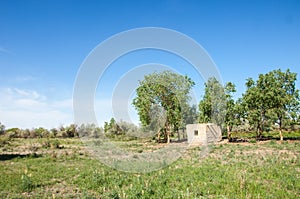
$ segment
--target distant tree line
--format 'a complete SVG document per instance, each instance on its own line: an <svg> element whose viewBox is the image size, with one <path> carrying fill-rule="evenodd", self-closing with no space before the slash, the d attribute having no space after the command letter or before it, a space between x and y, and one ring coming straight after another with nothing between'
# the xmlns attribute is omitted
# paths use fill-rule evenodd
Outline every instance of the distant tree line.
<svg viewBox="0 0 300 199"><path fill-rule="evenodd" d="M78 128L77 125L73 124L70 125L65 127L61 126L57 128L53 128L49 130L45 128L41 127L29 129L13 128L5 129L4 125L0 123L0 133L1 135L5 135L11 138L68 138L77 137L79 136L78 132Z"/></svg>
<svg viewBox="0 0 300 199"><path fill-rule="evenodd" d="M111 118L110 122L104 122L104 129L94 124L84 124L80 125L72 124L65 126L61 126L57 128L48 129L41 127L29 129L13 128L6 129L4 124L0 123L0 136L6 140L13 138L22 138L26 139L35 138L76 138L83 137L98 138L104 135L109 138L115 138L122 135L128 139L135 139L133 135L137 134L139 128L134 124L123 121L118 122L113 118Z"/></svg>

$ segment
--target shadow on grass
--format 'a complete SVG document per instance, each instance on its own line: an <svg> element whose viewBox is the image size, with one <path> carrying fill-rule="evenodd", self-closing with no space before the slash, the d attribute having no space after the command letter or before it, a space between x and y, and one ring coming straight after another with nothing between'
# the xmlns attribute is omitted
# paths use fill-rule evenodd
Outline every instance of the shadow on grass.
<svg viewBox="0 0 300 199"><path fill-rule="evenodd" d="M233 137L229 139L229 142L237 143L242 142L251 142L253 140L260 141L264 141L275 140L279 141L280 139L279 137L267 136L263 136L260 138L255 137L241 138L237 137ZM284 141L291 140L300 140L300 137L296 137L297 136L293 137L284 137L283 139Z"/></svg>
<svg viewBox="0 0 300 199"><path fill-rule="evenodd" d="M280 138L279 137L265 136L260 137L262 138L257 138L258 141L262 141L273 140L280 140ZM300 140L300 137L284 137L283 139L284 141L289 140Z"/></svg>
<svg viewBox="0 0 300 199"><path fill-rule="evenodd" d="M4 161L9 160L16 158L38 158L42 156L42 155L34 153L30 153L32 154L0 154L0 161Z"/></svg>
<svg viewBox="0 0 300 199"><path fill-rule="evenodd" d="M187 142L187 138L183 138L185 139L175 140L170 140L172 144L173 143L180 143Z"/></svg>

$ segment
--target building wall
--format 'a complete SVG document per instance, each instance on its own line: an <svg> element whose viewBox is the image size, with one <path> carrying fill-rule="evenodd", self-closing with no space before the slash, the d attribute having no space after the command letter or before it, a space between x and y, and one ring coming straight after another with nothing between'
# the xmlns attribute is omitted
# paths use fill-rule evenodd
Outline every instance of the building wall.
<svg viewBox="0 0 300 199"><path fill-rule="evenodd" d="M219 126L214 124L209 124L206 126L207 142L208 143L214 143L222 140L222 134L221 130Z"/></svg>
<svg viewBox="0 0 300 199"><path fill-rule="evenodd" d="M188 143L195 144L202 144L213 143L221 140L222 139L221 130L218 126L214 124L209 124L206 123L202 124L188 124L186 127L187 131Z"/></svg>

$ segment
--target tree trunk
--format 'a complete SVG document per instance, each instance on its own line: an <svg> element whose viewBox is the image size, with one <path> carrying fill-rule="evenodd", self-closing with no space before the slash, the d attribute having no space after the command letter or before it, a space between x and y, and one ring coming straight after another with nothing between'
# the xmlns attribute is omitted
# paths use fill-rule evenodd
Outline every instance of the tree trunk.
<svg viewBox="0 0 300 199"><path fill-rule="evenodd" d="M279 131L280 133L280 141L283 141L283 137L282 130L281 127Z"/></svg>
<svg viewBox="0 0 300 199"><path fill-rule="evenodd" d="M171 132L167 131L167 144L171 143L170 142L170 133Z"/></svg>
<svg viewBox="0 0 300 199"><path fill-rule="evenodd" d="M157 138L157 142L160 143L160 138L161 130L159 130L158 133Z"/></svg>
<svg viewBox="0 0 300 199"><path fill-rule="evenodd" d="M170 129L168 125L166 130L167 138L167 144L171 143L170 142Z"/></svg>
<svg viewBox="0 0 300 199"><path fill-rule="evenodd" d="M165 142L169 144L170 142L170 126L168 122L166 122L165 125L164 132L164 136Z"/></svg>
<svg viewBox="0 0 300 199"><path fill-rule="evenodd" d="M231 128L228 124L227 126L227 137L230 142L231 139Z"/></svg>
<svg viewBox="0 0 300 199"><path fill-rule="evenodd" d="M279 129L280 137L280 141L283 141L283 137L282 128L282 122L280 118L279 123Z"/></svg>
<svg viewBox="0 0 300 199"><path fill-rule="evenodd" d="M261 139L261 133L262 135L261 131L261 127L258 127L257 130L257 138L260 139Z"/></svg>
<svg viewBox="0 0 300 199"><path fill-rule="evenodd" d="M163 132L164 140L163 138L165 144L167 141L167 128L165 127Z"/></svg>
<svg viewBox="0 0 300 199"><path fill-rule="evenodd" d="M180 132L177 128L178 137L178 141L180 141Z"/></svg>
<svg viewBox="0 0 300 199"><path fill-rule="evenodd" d="M262 136L262 132L264 129L264 114L265 116L264 112L261 112L261 118L260 125L258 133L259 134L259 138L261 141Z"/></svg>

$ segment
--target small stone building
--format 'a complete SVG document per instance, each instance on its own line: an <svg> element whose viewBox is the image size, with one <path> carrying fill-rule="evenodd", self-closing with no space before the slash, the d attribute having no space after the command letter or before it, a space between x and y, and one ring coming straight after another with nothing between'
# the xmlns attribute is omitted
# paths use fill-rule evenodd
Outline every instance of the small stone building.
<svg viewBox="0 0 300 199"><path fill-rule="evenodd" d="M222 136L221 129L218 125L211 123L204 123L202 124L188 124L186 127L187 131L188 143L191 144L199 144L203 145L204 144L215 143L222 140Z"/></svg>

